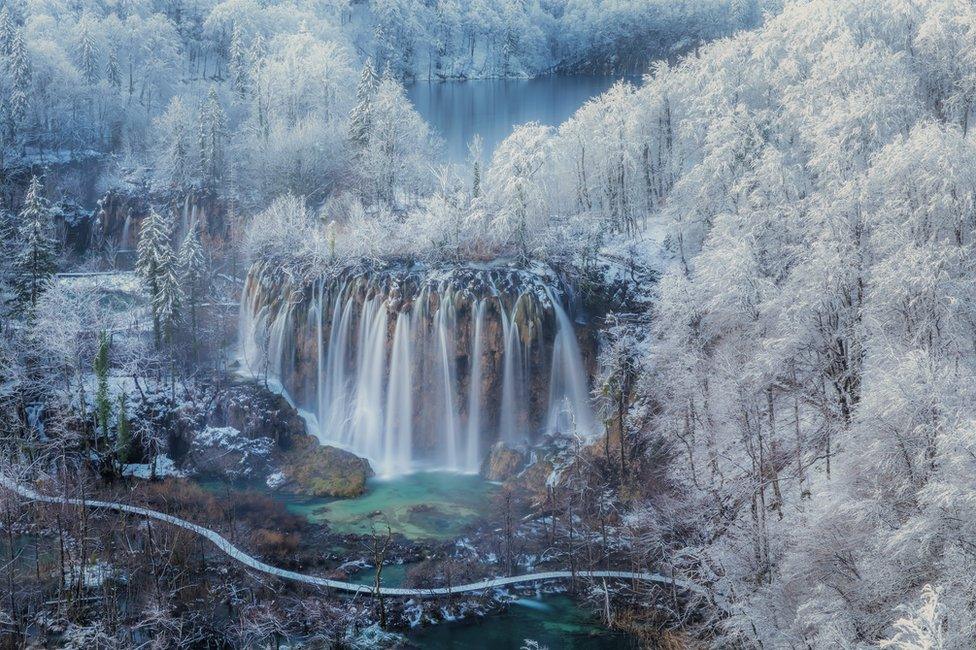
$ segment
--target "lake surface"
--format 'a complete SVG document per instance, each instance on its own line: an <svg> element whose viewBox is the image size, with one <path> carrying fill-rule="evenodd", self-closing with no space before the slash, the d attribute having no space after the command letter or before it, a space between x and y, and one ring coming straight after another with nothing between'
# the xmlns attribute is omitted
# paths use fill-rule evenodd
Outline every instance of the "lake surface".
<svg viewBox="0 0 976 650"><path fill-rule="evenodd" d="M228 488L247 489L266 494L284 505L289 512L317 523L326 523L336 533L370 535L374 530L384 531L388 523L392 532L401 534L412 540L450 540L461 534L465 527L485 517L498 486L476 475L437 471L412 473L388 479L374 478L367 480L367 492L360 497L348 499L296 495L270 489L262 482L225 482L217 480L200 481L200 485L216 494L222 494Z"/></svg>
<svg viewBox="0 0 976 650"><path fill-rule="evenodd" d="M506 80L501 79L437 82L418 82L406 86L407 93L419 113L444 140L446 162L463 163L468 157L468 145L477 133L483 138L483 160L488 161L495 148L511 133L516 125L534 121L547 125L557 126L566 120L589 99L602 93L621 77L595 76L549 76L532 79ZM639 82L639 76L622 77L633 83Z"/></svg>
<svg viewBox="0 0 976 650"><path fill-rule="evenodd" d="M427 650L444 650L460 648L467 650L518 650L528 638L551 650L630 650L637 647L632 638L611 631L602 626L597 616L579 606L566 595L551 595L536 599L521 599L512 603L506 611L481 619L460 621L422 628L412 632L407 636L415 646Z"/></svg>
<svg viewBox="0 0 976 650"><path fill-rule="evenodd" d="M366 494L355 499L313 499L294 497L285 505L292 513L307 517L309 520L326 522L336 532L345 534L352 533L368 535L375 529L383 531L388 523L393 532L414 540L449 540L460 534L465 526L486 515L495 486L476 475L441 472L418 472L388 479L369 479Z"/></svg>

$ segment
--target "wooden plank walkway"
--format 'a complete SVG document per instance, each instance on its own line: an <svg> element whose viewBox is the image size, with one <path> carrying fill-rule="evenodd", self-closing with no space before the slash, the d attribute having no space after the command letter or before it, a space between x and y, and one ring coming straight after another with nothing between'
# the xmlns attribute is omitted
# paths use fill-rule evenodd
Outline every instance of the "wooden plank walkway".
<svg viewBox="0 0 976 650"><path fill-rule="evenodd" d="M254 558L236 547L219 534L209 529L174 516L150 509L114 502L59 497L42 494L0 473L0 485L26 499L44 503L70 505L109 510L151 518L187 530L207 539L227 555L242 564L256 571L283 579L341 591L376 596L376 591L372 586L352 583L299 573L272 566ZM706 591L698 585L653 573L606 570L598 571L555 571L541 572L518 576L493 578L451 587L411 588L380 587L379 594L384 596L407 597L434 597L484 591L505 586L531 582L579 577L584 578L605 578L651 582L705 595Z"/></svg>

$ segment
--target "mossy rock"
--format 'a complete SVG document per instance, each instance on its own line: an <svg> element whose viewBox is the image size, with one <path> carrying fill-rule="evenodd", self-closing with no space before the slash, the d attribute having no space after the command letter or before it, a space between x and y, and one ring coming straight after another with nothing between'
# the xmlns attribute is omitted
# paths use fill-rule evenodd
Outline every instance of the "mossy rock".
<svg viewBox="0 0 976 650"><path fill-rule="evenodd" d="M360 496L365 492L366 482L374 473L368 461L344 450L328 446L321 446L314 437L306 437L295 441L295 448L285 455L282 471L287 480L281 489L297 494L315 497L331 497L348 498Z"/></svg>

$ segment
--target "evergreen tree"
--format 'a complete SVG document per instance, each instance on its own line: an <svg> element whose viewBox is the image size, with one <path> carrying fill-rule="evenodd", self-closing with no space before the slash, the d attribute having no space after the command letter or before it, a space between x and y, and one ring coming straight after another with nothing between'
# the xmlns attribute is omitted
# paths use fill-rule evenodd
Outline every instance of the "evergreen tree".
<svg viewBox="0 0 976 650"><path fill-rule="evenodd" d="M92 23L91 15L87 14L82 17L79 25L80 29L78 48L78 55L79 67L86 83L90 86L94 86L99 81L99 68L98 64L99 54Z"/></svg>
<svg viewBox="0 0 976 650"><path fill-rule="evenodd" d="M216 88L212 85L207 99L200 108L199 123L199 140L201 177L208 188L215 189L222 176L223 170L224 139L226 134L226 116L220 104Z"/></svg>
<svg viewBox="0 0 976 650"><path fill-rule="evenodd" d="M250 80L248 54L244 41L244 34L239 24L235 24L231 42L229 64L232 88L237 96L241 99L246 98L250 85Z"/></svg>
<svg viewBox="0 0 976 650"><path fill-rule="evenodd" d="M138 243L136 271L143 283L150 299L152 308L155 344L158 350L161 343L161 320L157 305L157 297L160 293L164 275L170 265L169 260L172 256L170 239L171 235L171 225L166 217L152 209L143 222Z"/></svg>
<svg viewBox="0 0 976 650"><path fill-rule="evenodd" d="M471 194L472 198L476 199L480 196L481 190L481 177L482 153L483 149L481 136L476 134L469 145L469 157L472 168L472 187Z"/></svg>
<svg viewBox="0 0 976 650"><path fill-rule="evenodd" d="M373 67L371 59L367 58L363 68L356 92L357 103L353 110L351 117L350 136L355 145L360 148L365 147L368 141L371 124L371 106L379 81L378 77Z"/></svg>
<svg viewBox="0 0 976 650"><path fill-rule="evenodd" d="M163 181L173 188L181 192L187 191L194 182L194 161L190 160L192 145L192 134L189 127L191 116L180 97L176 96L172 98L165 112L157 121L157 127L162 132L164 145L156 165L157 171Z"/></svg>
<svg viewBox="0 0 976 650"><path fill-rule="evenodd" d="M180 279L190 310L192 332L195 346L197 335L197 318L196 309L201 296L205 292L206 262L203 248L199 239L197 223L192 223L179 249L178 258Z"/></svg>
<svg viewBox="0 0 976 650"><path fill-rule="evenodd" d="M22 123L26 117L29 104L30 88L32 74L30 60L22 28L16 32L11 45L11 50L8 61L10 75L12 82L9 105L9 115L11 130Z"/></svg>
<svg viewBox="0 0 976 650"><path fill-rule="evenodd" d="M176 333L176 328L180 320L181 314L180 310L184 299L180 282L178 262L174 253L171 248L167 248L164 256L158 263L159 274L158 289L152 301L153 311L161 326L164 341L168 344L172 344Z"/></svg>
<svg viewBox="0 0 976 650"><path fill-rule="evenodd" d="M99 346L94 362L93 367L96 376L97 384L95 398L95 413L97 425L101 432L101 438L108 441L109 433L109 421L111 410L111 405L109 400L108 387L109 354L110 342L107 333L101 332Z"/></svg>
<svg viewBox="0 0 976 650"><path fill-rule="evenodd" d="M110 87L115 91L119 91L122 85L121 72L118 57L118 52L116 48L112 48L109 52L106 67L106 78Z"/></svg>
<svg viewBox="0 0 976 650"><path fill-rule="evenodd" d="M117 422L116 451L119 464L124 465L128 462L131 451L131 426L128 419L127 410L127 401L125 393L119 395Z"/></svg>
<svg viewBox="0 0 976 650"><path fill-rule="evenodd" d="M4 5L0 11L0 57L7 57L13 52L13 44L16 33L16 27L10 12L8 6Z"/></svg>
<svg viewBox="0 0 976 650"><path fill-rule="evenodd" d="M11 274L16 303L22 308L33 308L57 267L56 244L50 233L50 212L43 194L43 188L39 179L34 175L29 185L23 208L19 216L20 220L16 244L16 251Z"/></svg>

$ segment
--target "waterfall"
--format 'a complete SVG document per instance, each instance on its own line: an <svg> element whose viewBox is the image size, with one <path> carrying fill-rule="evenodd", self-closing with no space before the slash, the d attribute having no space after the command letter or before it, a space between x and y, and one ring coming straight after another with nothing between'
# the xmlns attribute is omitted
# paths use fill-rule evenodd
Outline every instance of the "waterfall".
<svg viewBox="0 0 976 650"><path fill-rule="evenodd" d="M590 433L596 430L595 421L592 411L589 407L590 399L586 377L582 364L580 351L570 320L558 301L552 300L558 324L552 359L549 403L550 405L547 429L548 433L561 432L573 432Z"/></svg>
<svg viewBox="0 0 976 650"><path fill-rule="evenodd" d="M260 263L250 270L242 297L240 315L240 351L242 367L251 375L272 380L301 408L315 414L314 431L322 443L341 446L369 459L380 477L427 468L477 472L484 452L498 439L515 445L534 441L539 434L596 433L596 422L590 406L587 377L575 328L549 279L505 268L395 271L342 275L305 284Z"/></svg>
<svg viewBox="0 0 976 650"><path fill-rule="evenodd" d="M130 250L134 248L131 243L131 224L132 216L131 211L127 213L124 221L121 236L119 242L119 250Z"/></svg>
<svg viewBox="0 0 976 650"><path fill-rule="evenodd" d="M481 424L482 352L482 334L486 305L485 299L481 299L476 302L474 334L472 338L471 369L469 376L468 415L464 462L463 466L466 471L477 471L480 463Z"/></svg>

